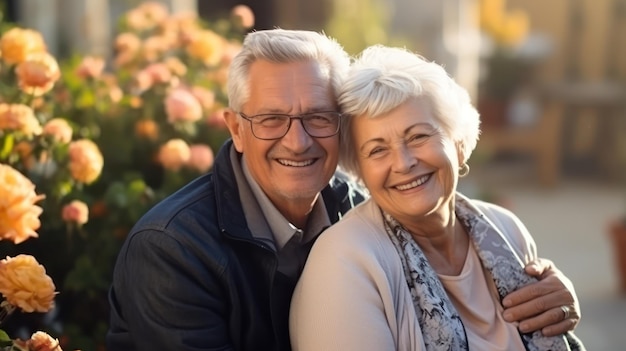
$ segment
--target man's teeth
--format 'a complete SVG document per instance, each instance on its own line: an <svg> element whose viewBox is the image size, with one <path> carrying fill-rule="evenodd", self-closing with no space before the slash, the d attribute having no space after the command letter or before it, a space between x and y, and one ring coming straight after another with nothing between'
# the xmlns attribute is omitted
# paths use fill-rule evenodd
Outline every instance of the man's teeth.
<svg viewBox="0 0 626 351"><path fill-rule="evenodd" d="M304 161L296 162L298 161L285 160L281 159L277 161L282 164L282 165L296 167L304 167L312 164L314 161L311 159Z"/></svg>
<svg viewBox="0 0 626 351"><path fill-rule="evenodd" d="M425 175L410 183L408 184L395 186L399 190L406 190L417 187L425 182L429 179L430 175Z"/></svg>

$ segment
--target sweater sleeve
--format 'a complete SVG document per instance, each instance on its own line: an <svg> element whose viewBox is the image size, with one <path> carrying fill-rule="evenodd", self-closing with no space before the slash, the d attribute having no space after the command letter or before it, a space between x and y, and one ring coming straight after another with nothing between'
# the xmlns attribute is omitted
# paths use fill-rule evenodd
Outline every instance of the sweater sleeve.
<svg viewBox="0 0 626 351"><path fill-rule="evenodd" d="M392 294L383 266L376 254L376 242L365 240L361 233L355 233L360 228L341 223L345 225L332 227L320 237L312 249L303 273L294 293L291 306L290 325L290 334L293 351L373 350L396 350L394 331L398 329L393 325L396 318L385 314L393 313L386 302Z"/></svg>

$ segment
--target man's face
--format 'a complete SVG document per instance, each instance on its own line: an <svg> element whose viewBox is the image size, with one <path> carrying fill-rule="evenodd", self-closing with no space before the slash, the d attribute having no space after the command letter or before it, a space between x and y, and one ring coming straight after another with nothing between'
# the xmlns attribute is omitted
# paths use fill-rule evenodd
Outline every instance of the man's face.
<svg viewBox="0 0 626 351"><path fill-rule="evenodd" d="M244 154L244 159L249 170L264 192L279 210L288 212L293 209L311 205L320 191L327 185L337 166L339 137L335 135L327 138L313 138L306 133L300 120L294 119L286 135L277 140L260 140L252 134L251 123L229 111L226 116L235 147L240 152ZM275 113L298 115L303 113L336 110L336 105L330 82L318 64L312 61L307 61L292 63L276 63L260 60L251 65L249 76L250 95L248 101L240 112L250 117L260 114Z"/></svg>

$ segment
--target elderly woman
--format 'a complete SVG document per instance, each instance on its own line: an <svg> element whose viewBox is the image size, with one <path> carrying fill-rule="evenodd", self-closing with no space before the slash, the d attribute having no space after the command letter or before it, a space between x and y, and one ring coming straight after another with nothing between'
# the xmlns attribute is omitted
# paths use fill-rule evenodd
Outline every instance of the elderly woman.
<svg viewBox="0 0 626 351"><path fill-rule="evenodd" d="M340 93L339 102L343 113L340 164L360 179L369 190L372 198L347 214L341 221L324 232L313 247L292 300L290 323L293 350L408 350L579 350L584 348L573 334L548 337L539 332L521 334L515 325L503 320L501 299L510 292L534 280L524 272L524 265L537 257L535 243L525 227L514 214L496 205L468 198L457 192L458 179L470 172L467 163L479 137L479 116L465 91L449 77L443 68L403 49L376 46L366 49L356 61Z"/></svg>

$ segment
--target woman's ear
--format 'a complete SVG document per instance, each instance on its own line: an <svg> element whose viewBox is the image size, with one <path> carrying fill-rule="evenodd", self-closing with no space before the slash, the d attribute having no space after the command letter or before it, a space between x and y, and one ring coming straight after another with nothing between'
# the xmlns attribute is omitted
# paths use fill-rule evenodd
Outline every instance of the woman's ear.
<svg viewBox="0 0 626 351"><path fill-rule="evenodd" d="M224 111L224 119L233 141L236 150L241 153L243 152L243 143L242 139L244 136L242 135L241 120L236 112L230 108L226 108Z"/></svg>
<svg viewBox="0 0 626 351"><path fill-rule="evenodd" d="M464 142L458 141L455 143L457 154L458 162L458 166L460 167L467 161L465 155L463 143Z"/></svg>

